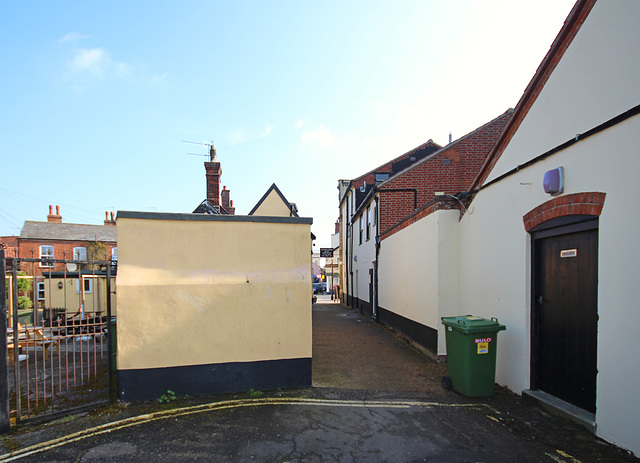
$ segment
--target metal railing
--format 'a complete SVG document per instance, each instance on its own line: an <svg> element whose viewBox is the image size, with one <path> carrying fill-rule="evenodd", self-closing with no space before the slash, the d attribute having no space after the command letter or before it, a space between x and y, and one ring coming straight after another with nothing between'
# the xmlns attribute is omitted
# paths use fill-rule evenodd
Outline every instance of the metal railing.
<svg viewBox="0 0 640 463"><path fill-rule="evenodd" d="M0 349L4 348L7 355L0 359L0 381L6 382L0 389L0 400L5 389L8 396L10 422L15 423L44 415L65 413L74 408L82 408L107 402L114 398L115 365L112 353L115 336L115 317L112 317L113 278L111 261L99 261L52 259L11 258L11 274L4 276L9 290L0 299L3 314L0 314L0 330L5 329L7 334L0 342ZM34 306L32 319L20 318L18 280L19 282L18 266L32 278ZM0 269L5 273L4 256L0 252ZM55 270L56 264L63 264L61 272ZM2 428L3 413L0 409L0 431Z"/></svg>

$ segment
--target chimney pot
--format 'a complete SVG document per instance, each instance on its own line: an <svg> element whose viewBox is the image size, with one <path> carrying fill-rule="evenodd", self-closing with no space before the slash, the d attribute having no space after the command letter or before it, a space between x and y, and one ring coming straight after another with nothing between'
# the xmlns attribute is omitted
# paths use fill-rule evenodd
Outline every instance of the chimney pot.
<svg viewBox="0 0 640 463"><path fill-rule="evenodd" d="M60 206L58 205L56 205L56 215L60 215Z"/></svg>
<svg viewBox="0 0 640 463"><path fill-rule="evenodd" d="M49 205L49 215L53 215L53 206L51 205Z"/></svg>
<svg viewBox="0 0 640 463"><path fill-rule="evenodd" d="M110 214L112 223L114 221L115 221L114 217L114 213L113 210Z"/></svg>

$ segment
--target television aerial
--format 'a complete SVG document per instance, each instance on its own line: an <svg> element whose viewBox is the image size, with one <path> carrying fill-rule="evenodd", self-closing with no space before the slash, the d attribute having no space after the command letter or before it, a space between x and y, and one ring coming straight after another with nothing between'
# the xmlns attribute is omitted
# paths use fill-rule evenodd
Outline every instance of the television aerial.
<svg viewBox="0 0 640 463"><path fill-rule="evenodd" d="M182 142L187 143L209 146L209 154L207 155L198 154L194 153L188 153L186 154L192 155L210 157L209 162L217 162L217 157L215 147L212 140L210 144L209 143L205 143L197 142L182 140Z"/></svg>

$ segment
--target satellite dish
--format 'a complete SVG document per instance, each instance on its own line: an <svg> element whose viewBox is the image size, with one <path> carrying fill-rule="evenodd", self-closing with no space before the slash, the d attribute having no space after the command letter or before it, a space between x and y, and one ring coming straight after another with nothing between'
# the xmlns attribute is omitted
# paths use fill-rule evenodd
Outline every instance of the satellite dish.
<svg viewBox="0 0 640 463"><path fill-rule="evenodd" d="M77 271L77 264L73 263L67 263L66 266L66 270L70 272L74 272Z"/></svg>

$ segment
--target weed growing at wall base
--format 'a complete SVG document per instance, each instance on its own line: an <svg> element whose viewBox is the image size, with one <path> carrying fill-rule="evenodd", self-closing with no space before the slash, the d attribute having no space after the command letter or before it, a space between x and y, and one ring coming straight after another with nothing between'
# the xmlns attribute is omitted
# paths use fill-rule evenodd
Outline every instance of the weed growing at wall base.
<svg viewBox="0 0 640 463"><path fill-rule="evenodd" d="M160 396L157 400L158 403L167 403L173 401L177 399L175 392L171 390L167 390L167 393Z"/></svg>

